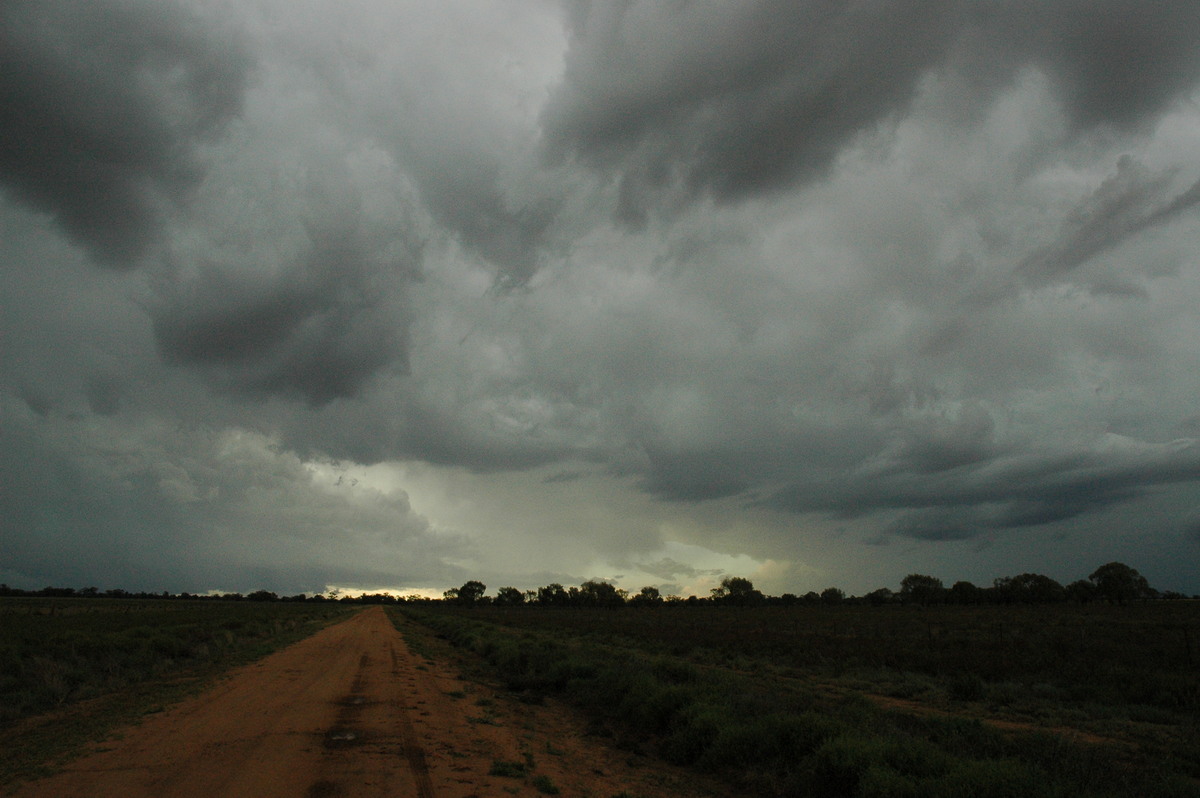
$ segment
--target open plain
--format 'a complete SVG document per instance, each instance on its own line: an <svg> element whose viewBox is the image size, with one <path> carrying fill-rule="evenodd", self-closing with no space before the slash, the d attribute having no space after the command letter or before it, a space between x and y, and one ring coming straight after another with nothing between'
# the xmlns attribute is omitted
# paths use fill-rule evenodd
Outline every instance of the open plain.
<svg viewBox="0 0 1200 798"><path fill-rule="evenodd" d="M23 798L113 795L162 798L228 796L332 798L336 796L407 796L461 798L468 796L557 794L587 796L639 795L690 796L708 794L668 768L629 765L629 758L586 736L584 726L553 704L532 707L502 698L478 682L465 682L446 667L414 655L382 607L370 607L295 644L234 672L217 686L118 733L50 777L13 786L9 794Z"/></svg>

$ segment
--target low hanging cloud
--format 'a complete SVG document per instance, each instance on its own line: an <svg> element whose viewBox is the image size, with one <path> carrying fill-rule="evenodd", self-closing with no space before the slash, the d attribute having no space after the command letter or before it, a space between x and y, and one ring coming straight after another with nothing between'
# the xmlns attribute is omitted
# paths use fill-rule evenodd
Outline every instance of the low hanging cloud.
<svg viewBox="0 0 1200 798"><path fill-rule="evenodd" d="M1015 452L969 464L965 463L931 473L894 460L881 469L878 464L835 484L793 486L780 491L768 503L794 511L833 513L849 517L899 511L902 515L890 525L890 533L922 539L942 540L976 537L990 530L1044 525L1090 513L1143 496L1161 487L1196 481L1200 476L1200 443L1190 439L1164 444L1147 444L1111 435L1100 442L1099 448L1039 453L1035 451Z"/></svg>
<svg viewBox="0 0 1200 798"><path fill-rule="evenodd" d="M184 3L116 2L103 1L81 4L4 3L0 18L0 184L39 211L50 214L65 231L100 262L116 268L128 267L161 237L167 217L185 203L204 173L200 150L239 112L251 60L234 38L212 38Z"/></svg>
<svg viewBox="0 0 1200 798"><path fill-rule="evenodd" d="M0 503L16 534L5 535L6 568L24 570L28 577L53 572L72 582L153 590L245 590L251 584L277 591L320 591L328 584L365 586L453 580L462 574L451 562L471 555L471 544L460 536L435 533L401 490L386 491L339 478L339 466L329 461L304 461L263 435L244 430L174 429L161 425L134 427L115 419L96 421L29 417L8 406L3 467L13 478ZM54 498L53 513L46 513L47 492ZM73 531L79 527L89 531L82 539Z"/></svg>

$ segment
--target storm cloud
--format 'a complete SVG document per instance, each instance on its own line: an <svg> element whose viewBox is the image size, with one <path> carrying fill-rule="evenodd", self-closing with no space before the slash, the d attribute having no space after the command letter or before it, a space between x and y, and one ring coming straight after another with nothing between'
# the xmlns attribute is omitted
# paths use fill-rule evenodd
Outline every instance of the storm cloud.
<svg viewBox="0 0 1200 798"><path fill-rule="evenodd" d="M178 3L57 3L13 2L0 9L0 127L5 131L0 150L0 180L31 206L54 217L70 237L107 266L126 267L159 238L164 220L184 203L204 174L200 151L240 109L250 58L235 41L196 31L204 24Z"/></svg>
<svg viewBox="0 0 1200 798"><path fill-rule="evenodd" d="M720 200L737 200L826 175L841 152L856 139L896 123L918 97L923 81L942 78L960 89L949 102L978 109L1026 68L1042 69L1050 79L1074 130L1082 133L1099 127L1134 128L1148 124L1194 88L1200 60L1190 34L1200 22L1200 11L1187 2L1161 3L1149 8L1132 2L988 3L930 0L883 4L850 4L829 0L800 3L766 1L740 4L572 3L566 74L544 112L549 147L559 158L569 154L616 176L620 184L619 218L637 223L660 198L710 196Z"/></svg>
<svg viewBox="0 0 1200 798"><path fill-rule="evenodd" d="M376 2L301 7L284 0L96 3L7 3L0 12L0 469L0 581L22 586L93 583L131 589L442 589L470 578L524 587L594 578L700 594L733 571L769 592L895 587L911 571L974 581L1033 570L1071 581L1109 560L1127 560L1160 587L1194 593L1195 503L1200 482L1200 295L1195 254L1200 235L1199 9L1194 2L774 2L720 3Z"/></svg>

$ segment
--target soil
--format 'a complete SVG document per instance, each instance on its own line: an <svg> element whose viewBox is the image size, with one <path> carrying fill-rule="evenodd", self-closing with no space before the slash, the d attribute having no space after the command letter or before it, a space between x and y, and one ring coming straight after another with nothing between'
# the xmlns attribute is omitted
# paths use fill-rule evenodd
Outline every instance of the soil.
<svg viewBox="0 0 1200 798"><path fill-rule="evenodd" d="M370 607L254 664L236 670L214 688L119 732L52 776L12 788L17 798L104 796L171 798L249 797L350 798L361 796L402 796L450 798L555 794L596 798L624 795L696 798L718 794L714 787L679 769L615 748L589 732L587 723L559 704L525 705L479 682L465 680L445 662L430 662L412 653L382 607Z"/></svg>
<svg viewBox="0 0 1200 798"><path fill-rule="evenodd" d="M911 700L875 694L865 694L867 698L881 708L921 716L955 717L972 719L1003 732L1022 734L1040 733L1055 735L1074 742L1092 745L1130 745L1127 741L1098 735L1068 726L1054 725L1039 725L1027 722L976 716L953 712L933 707Z"/></svg>

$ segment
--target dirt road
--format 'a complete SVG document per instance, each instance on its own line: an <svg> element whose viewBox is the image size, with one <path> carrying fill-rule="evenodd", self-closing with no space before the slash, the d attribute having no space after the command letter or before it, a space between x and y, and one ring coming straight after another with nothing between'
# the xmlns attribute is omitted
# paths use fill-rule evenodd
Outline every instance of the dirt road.
<svg viewBox="0 0 1200 798"><path fill-rule="evenodd" d="M511 702L477 683L463 681L446 666L414 656L381 607L371 607L290 647L235 672L215 688L129 728L52 777L24 785L12 793L19 798L105 796L169 798L400 796L451 798L554 794L608 798L621 794L690 797L708 794L682 773L633 759L586 736L581 722L555 706L532 707Z"/></svg>

